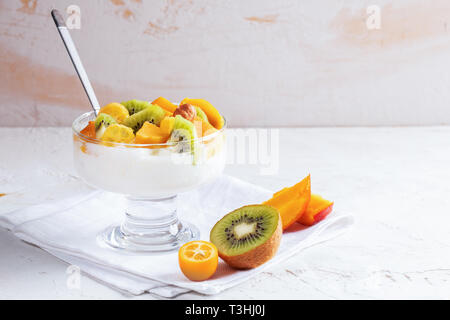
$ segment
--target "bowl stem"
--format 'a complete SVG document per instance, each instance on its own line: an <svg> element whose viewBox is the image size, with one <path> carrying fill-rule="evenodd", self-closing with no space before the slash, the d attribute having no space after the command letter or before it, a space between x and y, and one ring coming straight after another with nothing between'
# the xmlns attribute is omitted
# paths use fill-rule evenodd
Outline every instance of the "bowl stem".
<svg viewBox="0 0 450 320"><path fill-rule="evenodd" d="M200 238L198 229L191 225L180 221L177 215L177 205L176 196L167 198L161 199L139 199L129 197L124 222L119 226L113 226L104 231L100 236L100 240L115 249L138 253L158 253L171 252L178 249L181 245L189 241Z"/></svg>

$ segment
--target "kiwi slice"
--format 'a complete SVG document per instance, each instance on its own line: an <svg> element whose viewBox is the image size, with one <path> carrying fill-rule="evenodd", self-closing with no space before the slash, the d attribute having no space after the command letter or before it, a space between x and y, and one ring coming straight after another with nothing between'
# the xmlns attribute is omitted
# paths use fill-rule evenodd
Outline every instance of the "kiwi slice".
<svg viewBox="0 0 450 320"><path fill-rule="evenodd" d="M141 128L143 124L147 121L158 126L163 118L165 117L166 113L162 108L156 105L151 104L143 110L136 113L130 116L123 121L123 124L133 129L134 133L135 133Z"/></svg>
<svg viewBox="0 0 450 320"><path fill-rule="evenodd" d="M125 106L128 111L130 116L143 110L150 106L151 104L150 102L134 99L120 103L124 106Z"/></svg>
<svg viewBox="0 0 450 320"><path fill-rule="evenodd" d="M197 116L201 119L204 120L204 121L209 123L208 118L205 112L200 108L196 106L195 107Z"/></svg>
<svg viewBox="0 0 450 320"><path fill-rule="evenodd" d="M169 142L178 142L176 149L179 152L183 152L190 151L194 157L194 165L196 162L196 158L197 150L196 146L197 132L193 123L179 115L177 115L173 124L173 130L171 136L170 134Z"/></svg>
<svg viewBox="0 0 450 320"><path fill-rule="evenodd" d="M188 130L184 129L174 129L171 134L169 141L170 142L175 142L177 143L175 147L176 152L183 153L192 151L191 150L191 142L192 138L190 133Z"/></svg>
<svg viewBox="0 0 450 320"><path fill-rule="evenodd" d="M273 257L277 251L280 243L282 232L282 227L281 218L277 209L273 207L265 205L249 205L237 209L226 215L219 221L213 227L210 234L210 241L215 244L218 249L219 256L231 266L240 269L245 269L254 268L264 263Z"/></svg>
<svg viewBox="0 0 450 320"><path fill-rule="evenodd" d="M99 139L101 138L107 127L113 124L117 123L117 121L111 116L105 113L99 113L95 121L96 138Z"/></svg>

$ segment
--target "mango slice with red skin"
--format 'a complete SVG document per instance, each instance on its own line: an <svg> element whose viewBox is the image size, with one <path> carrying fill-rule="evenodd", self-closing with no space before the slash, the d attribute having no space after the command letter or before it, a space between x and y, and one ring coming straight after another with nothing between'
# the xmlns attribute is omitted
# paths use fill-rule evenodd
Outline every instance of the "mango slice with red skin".
<svg viewBox="0 0 450 320"><path fill-rule="evenodd" d="M333 206L333 204L331 204L328 208L320 212L316 215L314 217L314 223L312 224L315 224L321 221L326 218L327 215L332 212Z"/></svg>
<svg viewBox="0 0 450 320"><path fill-rule="evenodd" d="M309 226L316 224L322 220L332 211L334 202L327 200L316 194L312 194L308 207L306 211L300 218L298 222L304 225Z"/></svg>

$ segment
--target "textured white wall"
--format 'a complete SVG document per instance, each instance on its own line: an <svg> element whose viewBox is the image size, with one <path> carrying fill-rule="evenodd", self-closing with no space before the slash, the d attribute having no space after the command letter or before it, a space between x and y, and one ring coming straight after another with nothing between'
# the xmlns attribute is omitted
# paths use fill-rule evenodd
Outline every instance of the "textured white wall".
<svg viewBox="0 0 450 320"><path fill-rule="evenodd" d="M187 96L206 98L218 107L233 126L429 125L434 124L450 124L450 45L448 27L450 20L450 2L446 0L381 0L373 1L351 0L284 1L262 0L230 1L183 0L156 1L134 0L89 1L85 0L1 0L0 8L0 126L48 125L69 125L74 117L90 107L50 16L50 9L56 7L63 10L70 4L77 4L81 9L81 29L71 31L101 104L135 98L151 100L161 95L176 102ZM366 7L375 3L381 7L381 30L368 30Z"/></svg>

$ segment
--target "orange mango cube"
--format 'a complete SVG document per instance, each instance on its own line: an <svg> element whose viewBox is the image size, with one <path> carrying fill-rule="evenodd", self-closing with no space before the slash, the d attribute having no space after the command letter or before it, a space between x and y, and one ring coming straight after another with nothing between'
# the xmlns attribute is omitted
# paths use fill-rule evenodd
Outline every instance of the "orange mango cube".
<svg viewBox="0 0 450 320"><path fill-rule="evenodd" d="M148 122L145 122L141 129L136 133L135 143L142 144L159 144L166 143L169 137L169 134L168 134L159 127L147 121Z"/></svg>

